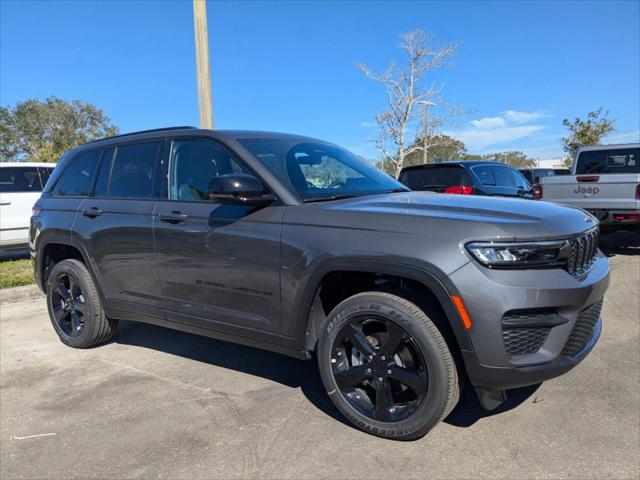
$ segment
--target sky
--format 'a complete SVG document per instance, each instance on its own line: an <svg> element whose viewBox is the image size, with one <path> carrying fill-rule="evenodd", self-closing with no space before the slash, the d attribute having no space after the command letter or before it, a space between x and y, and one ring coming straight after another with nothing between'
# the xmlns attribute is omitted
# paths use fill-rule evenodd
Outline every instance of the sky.
<svg viewBox="0 0 640 480"><path fill-rule="evenodd" d="M447 103L472 112L446 127L445 132L464 141L471 153L519 150L542 160L561 156L562 118L582 117L602 105L617 124L608 142L640 141L640 1L513 1L489 2L448 1L444 2L268 2L207 2L215 128L271 130L305 134L335 142L371 159L378 157L372 140L376 138L375 115L385 109L385 90L357 70L356 63L366 63L373 71L383 70L391 59L402 61L398 35L419 28L433 34L436 46L456 42L461 44L450 69L434 72L430 80L444 84L443 95ZM49 96L86 101L99 106L123 132L178 125L198 125L192 1L58 1L0 0L0 104L5 107L30 98L44 99Z"/></svg>

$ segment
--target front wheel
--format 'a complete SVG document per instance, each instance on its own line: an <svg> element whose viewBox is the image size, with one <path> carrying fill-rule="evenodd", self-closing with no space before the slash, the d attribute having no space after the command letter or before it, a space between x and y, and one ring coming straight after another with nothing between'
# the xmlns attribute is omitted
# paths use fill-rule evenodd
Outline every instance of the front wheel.
<svg viewBox="0 0 640 480"><path fill-rule="evenodd" d="M366 292L348 298L333 309L321 334L318 345L318 359L320 374L328 394L341 413L357 427L369 433L390 439L409 440L422 437L438 424L456 406L459 396L456 366L444 339L436 326L420 308L402 297L383 292Z"/></svg>

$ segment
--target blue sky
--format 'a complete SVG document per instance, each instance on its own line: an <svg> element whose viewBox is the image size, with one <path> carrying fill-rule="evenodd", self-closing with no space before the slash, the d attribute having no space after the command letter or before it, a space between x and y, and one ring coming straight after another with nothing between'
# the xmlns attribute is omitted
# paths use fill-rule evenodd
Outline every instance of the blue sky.
<svg viewBox="0 0 640 480"><path fill-rule="evenodd" d="M384 91L355 68L356 62L365 62L374 70L383 69L391 58L399 58L398 35L419 27L434 34L438 43L461 42L453 69L436 73L435 80L445 82L445 100L474 111L446 130L464 140L471 151L483 153L517 148L543 160L561 155L562 120L604 106L616 120L617 130L609 141L638 141L640 134L640 1L566 2L266 2L208 2L208 10L215 120L217 128L239 128L297 132L331 140L366 156L375 157L373 117L384 108ZM191 1L143 1L72 2L0 0L0 102L4 107L29 98L58 97L92 102L102 108L123 131L198 123Z"/></svg>

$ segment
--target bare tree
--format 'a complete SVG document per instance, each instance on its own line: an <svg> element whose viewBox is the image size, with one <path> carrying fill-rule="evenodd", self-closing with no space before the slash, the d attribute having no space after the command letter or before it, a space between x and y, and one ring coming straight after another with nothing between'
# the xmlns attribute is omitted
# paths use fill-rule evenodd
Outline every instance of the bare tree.
<svg viewBox="0 0 640 480"><path fill-rule="evenodd" d="M392 61L383 73L373 73L365 64L357 64L358 69L369 78L378 82L385 88L387 96L387 109L375 117L380 131L375 145L383 156L382 164L386 166L387 172L397 177L405 163L405 159L414 152L421 152L438 144L440 136L435 134L437 130L450 121L452 117L462 113L458 108L446 108L442 96L443 84L437 84L433 81L427 84L427 74L433 70L452 67L448 59L458 50L458 43L451 43L439 48L433 46L433 37L419 29L401 36L400 46L407 58L406 63L398 68ZM419 119L421 112L418 107L429 102L438 104L441 115L429 115L426 126ZM417 123L420 128L410 128Z"/></svg>

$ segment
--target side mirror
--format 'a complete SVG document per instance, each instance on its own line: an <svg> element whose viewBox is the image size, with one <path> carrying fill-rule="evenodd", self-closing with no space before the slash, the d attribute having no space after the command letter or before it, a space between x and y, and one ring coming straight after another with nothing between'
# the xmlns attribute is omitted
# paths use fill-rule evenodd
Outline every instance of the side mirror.
<svg viewBox="0 0 640 480"><path fill-rule="evenodd" d="M213 201L226 204L254 205L268 203L272 202L275 198L272 194L266 193L263 185L257 178L248 174L234 173L212 177L209 182L209 198Z"/></svg>

